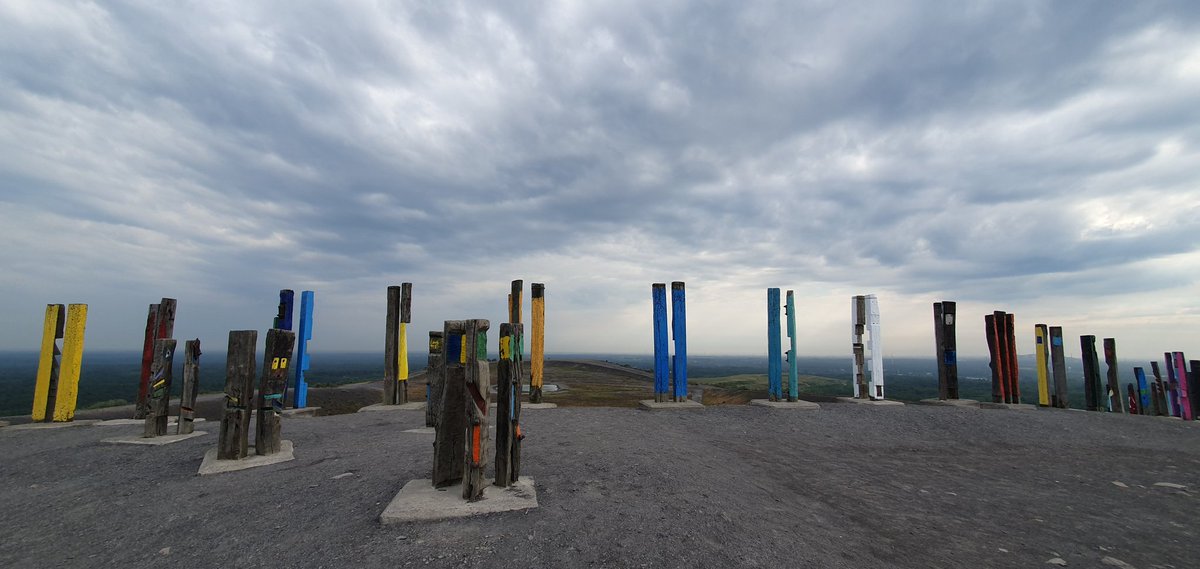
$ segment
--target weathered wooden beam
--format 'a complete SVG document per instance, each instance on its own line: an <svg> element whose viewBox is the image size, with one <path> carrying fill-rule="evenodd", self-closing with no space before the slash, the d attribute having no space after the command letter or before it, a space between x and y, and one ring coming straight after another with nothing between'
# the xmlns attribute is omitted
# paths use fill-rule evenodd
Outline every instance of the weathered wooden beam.
<svg viewBox="0 0 1200 569"><path fill-rule="evenodd" d="M1127 407L1130 414L1138 414L1139 406L1139 402L1137 392L1133 384L1134 383L1127 383Z"/></svg>
<svg viewBox="0 0 1200 569"><path fill-rule="evenodd" d="M312 340L314 300L314 291L302 291L299 321L299 327L296 339L296 345L294 358L295 378L294 407L299 409L307 407L307 399L308 385L305 378L305 374L310 368L310 357L307 344Z"/></svg>
<svg viewBox="0 0 1200 569"><path fill-rule="evenodd" d="M135 418L144 418L148 411L148 402L150 391L150 369L154 355L154 342L160 339L172 338L177 306L177 300L170 298L162 298L158 304L151 305L154 314L153 319L153 327L144 342L142 378L142 382L139 387L139 397L135 411ZM151 323L148 315L148 330Z"/></svg>
<svg viewBox="0 0 1200 569"><path fill-rule="evenodd" d="M402 290L400 286L388 286L387 291L387 301L385 331L385 346L384 355L385 361L383 387L383 405L395 405L405 402L405 390L400 389L399 380L399 355L400 309Z"/></svg>
<svg viewBox="0 0 1200 569"><path fill-rule="evenodd" d="M1188 370L1187 374L1192 410L1193 420L1200 420L1200 360L1189 360L1190 369Z"/></svg>
<svg viewBox="0 0 1200 569"><path fill-rule="evenodd" d="M653 283L652 288L653 328L654 352L655 402L665 402L667 397L669 381L669 366L668 327L666 283Z"/></svg>
<svg viewBox="0 0 1200 569"><path fill-rule="evenodd" d="M1125 413L1125 407L1122 401L1123 397L1120 388L1118 362L1116 352L1115 338L1104 338L1102 341L1107 374L1107 391L1106 406L1110 412L1119 413Z"/></svg>
<svg viewBox="0 0 1200 569"><path fill-rule="evenodd" d="M1188 373L1183 352L1172 352L1172 362L1174 365L1175 375L1179 384L1178 396L1180 409L1180 417L1188 421L1193 420L1192 394L1189 388Z"/></svg>
<svg viewBox="0 0 1200 569"><path fill-rule="evenodd" d="M438 417L435 431L434 458L432 472L432 484L436 487L446 487L462 480L464 468L464 448L466 441L466 355L468 350L464 344L467 320L444 321L444 355L442 369L442 394L440 398Z"/></svg>
<svg viewBox="0 0 1200 569"><path fill-rule="evenodd" d="M244 458L248 455L248 435L254 399L254 388L256 368L256 352L257 330L230 331L227 351L226 368L225 395L218 442L217 459L222 460L234 460Z"/></svg>
<svg viewBox="0 0 1200 569"><path fill-rule="evenodd" d="M58 422L67 422L73 420L76 408L88 311L88 304L69 304L67 309L59 379L55 397L53 421Z"/></svg>
<svg viewBox="0 0 1200 569"><path fill-rule="evenodd" d="M852 378L855 398L869 398L869 388L866 377L866 364L865 360L866 348L865 340L867 319L866 297L862 295L857 295L851 298L852 364Z"/></svg>
<svg viewBox="0 0 1200 569"><path fill-rule="evenodd" d="M151 373L150 395L148 400L147 415L144 421L143 438L150 438L166 435L167 429L169 406L173 376L173 358L176 347L176 340L167 338L156 340Z"/></svg>
<svg viewBox="0 0 1200 569"><path fill-rule="evenodd" d="M522 323L523 295L523 280L513 280L511 283L511 292L509 296L509 318L508 322L513 323Z"/></svg>
<svg viewBox="0 0 1200 569"><path fill-rule="evenodd" d="M1003 382L1003 355L1000 344L1001 340L998 331L998 319L995 314L987 314L985 318L985 336L989 351L992 388L992 400L995 404L1004 402L1005 392Z"/></svg>
<svg viewBox="0 0 1200 569"><path fill-rule="evenodd" d="M283 289L279 291L279 298L278 311L273 323L273 328L285 330L293 330L294 291L290 289Z"/></svg>
<svg viewBox="0 0 1200 569"><path fill-rule="evenodd" d="M545 310L544 283L531 283L531 323L532 327L530 373L530 401L534 403L542 403L544 375L544 358Z"/></svg>
<svg viewBox="0 0 1200 569"><path fill-rule="evenodd" d="M63 338L66 314L66 307L61 304L47 304L45 312L44 325L31 414L32 421L41 422L52 419L59 381L61 352L58 340Z"/></svg>
<svg viewBox="0 0 1200 569"><path fill-rule="evenodd" d="M444 357L443 353L444 343L442 331L430 331L428 342L428 360L426 375L427 396L426 401L426 427L436 427L441 407L441 402L444 386Z"/></svg>
<svg viewBox="0 0 1200 569"><path fill-rule="evenodd" d="M486 334L490 326L489 321L484 319L467 320L466 332L464 339L464 350L467 355L465 366L465 383L466 431L467 443L464 447L464 468L462 481L462 498L473 502L482 498L485 487L485 471L488 460L486 454L490 437L488 412L490 392L490 374L487 358Z"/></svg>
<svg viewBox="0 0 1200 569"><path fill-rule="evenodd" d="M1062 327L1056 326L1050 326L1048 332L1050 340L1051 360L1053 376L1054 390L1051 403L1056 408L1068 409L1069 405Z"/></svg>
<svg viewBox="0 0 1200 569"><path fill-rule="evenodd" d="M688 397L688 391L686 321L685 283L677 281L671 283L672 301L672 316L671 321L674 344L674 355L672 359L672 395L673 401L685 401Z"/></svg>
<svg viewBox="0 0 1200 569"><path fill-rule="evenodd" d="M1038 400L1039 406L1046 407L1050 405L1050 383L1048 367L1050 363L1048 327L1044 324L1035 324L1035 365L1037 374Z"/></svg>
<svg viewBox="0 0 1200 569"><path fill-rule="evenodd" d="M1155 412L1155 416L1169 416L1169 406L1167 400L1166 386L1159 365L1157 361L1150 361L1151 365L1152 373L1155 379L1152 386L1153 402Z"/></svg>
<svg viewBox="0 0 1200 569"><path fill-rule="evenodd" d="M407 327L411 322L411 307L412 283L402 283L401 292L400 321L398 325L398 338L396 370L396 379L398 383L396 387L398 403L409 403L408 387L409 371L407 332Z"/></svg>
<svg viewBox="0 0 1200 569"><path fill-rule="evenodd" d="M1096 411L1100 409L1100 402L1099 363L1095 345L1095 335L1080 335L1081 355L1083 367L1085 402L1085 408L1089 411Z"/></svg>
<svg viewBox="0 0 1200 569"><path fill-rule="evenodd" d="M522 435L519 423L521 399L521 355L515 351L520 345L524 325L517 323L502 323L500 327L499 350L499 360L497 366L497 405L496 428L495 485L504 487L515 483L519 477L520 448Z"/></svg>
<svg viewBox="0 0 1200 569"><path fill-rule="evenodd" d="M1133 369L1138 397L1137 413L1141 415L1146 415L1151 414L1152 402L1151 404L1152 394L1148 385L1146 375L1143 367L1134 367Z"/></svg>
<svg viewBox="0 0 1200 569"><path fill-rule="evenodd" d="M798 371L797 348L796 315L796 310L794 300L794 294L793 290L787 290L785 308L787 319L786 329L789 340L789 349L786 354L789 366L789 371L787 391L787 401L794 402L798 400Z"/></svg>
<svg viewBox="0 0 1200 569"><path fill-rule="evenodd" d="M938 374L939 400L959 400L957 370L956 347L956 303L952 301L942 301L933 303L934 313L935 352Z"/></svg>
<svg viewBox="0 0 1200 569"><path fill-rule="evenodd" d="M258 455L268 455L278 453L281 448L280 421L284 405L283 395L289 378L289 365L292 357L295 340L295 333L287 330L274 329L267 331L263 365L256 402L257 411L255 448Z"/></svg>
<svg viewBox="0 0 1200 569"><path fill-rule="evenodd" d="M768 400L773 401L779 401L782 397L781 375L782 371L782 358L780 320L780 288L767 288L767 320L768 384Z"/></svg>
<svg viewBox="0 0 1200 569"><path fill-rule="evenodd" d="M1021 398L1019 376L1019 365L1015 329L1015 315L1011 313L1006 313L1004 330L1006 336L1004 344L1007 360L1005 368L1008 379L1007 387L1008 401L1013 404L1021 404Z"/></svg>
<svg viewBox="0 0 1200 569"><path fill-rule="evenodd" d="M1176 375L1174 363L1170 352L1164 352L1164 358L1167 375L1166 392L1168 409L1170 416L1182 418L1182 411L1180 403L1180 383Z"/></svg>
<svg viewBox="0 0 1200 569"><path fill-rule="evenodd" d="M179 413L177 424L177 434L189 434L194 432L195 404L199 389L199 358L201 354L199 338L185 342L183 376Z"/></svg>

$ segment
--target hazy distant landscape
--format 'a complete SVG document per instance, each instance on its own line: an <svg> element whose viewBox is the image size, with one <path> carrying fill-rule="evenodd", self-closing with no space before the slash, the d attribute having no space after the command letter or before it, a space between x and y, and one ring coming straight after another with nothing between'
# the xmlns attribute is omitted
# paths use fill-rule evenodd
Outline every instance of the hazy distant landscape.
<svg viewBox="0 0 1200 569"><path fill-rule="evenodd" d="M85 352L81 377L78 409L129 403L135 398L140 367L140 352ZM305 375L313 388L382 379L382 355L374 353L321 353L312 355L312 367ZM27 415L30 411L37 364L37 353L32 351L0 352L0 416ZM884 358L887 397L902 400L916 400L937 396L936 371L933 358ZM767 373L766 356L690 356L688 362L689 377L698 379ZM840 384L825 387L820 395L850 395L849 357L807 357L798 360L800 374L837 379ZM962 398L990 399L990 371L987 358L964 358L959 361L960 390ZM225 369L224 353L201 356L201 392L217 392L223 388ZM548 359L578 359L601 360L645 370L652 370L652 355L592 354L551 354ZM1022 398L1036 404L1036 379L1031 356L1021 360ZM1082 379L1076 362L1067 361L1072 406L1082 407ZM409 361L413 373L427 366L426 353L411 353ZM182 362L177 360L175 369L174 396L178 396ZM1131 365L1122 368L1122 377L1132 377Z"/></svg>

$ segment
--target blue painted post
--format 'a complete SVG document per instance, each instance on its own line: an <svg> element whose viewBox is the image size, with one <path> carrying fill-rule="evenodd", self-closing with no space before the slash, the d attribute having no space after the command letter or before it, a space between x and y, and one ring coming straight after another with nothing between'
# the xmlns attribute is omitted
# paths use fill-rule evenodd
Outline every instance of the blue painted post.
<svg viewBox="0 0 1200 569"><path fill-rule="evenodd" d="M653 320L654 358L655 386L655 402L665 402L668 389L668 339L666 283L654 283L652 287Z"/></svg>
<svg viewBox="0 0 1200 569"><path fill-rule="evenodd" d="M279 291L279 298L278 313L274 320L273 328L289 331L293 329L294 290L284 289Z"/></svg>
<svg viewBox="0 0 1200 569"><path fill-rule="evenodd" d="M786 295L787 333L790 344L787 355L789 366L788 401L793 402L798 401L798 366L796 353L797 347L794 295L792 290L787 290Z"/></svg>
<svg viewBox="0 0 1200 569"><path fill-rule="evenodd" d="M685 295L685 282L672 282L672 328L675 347L673 365L673 401L684 402L688 396L687 373L686 322Z"/></svg>
<svg viewBox="0 0 1200 569"><path fill-rule="evenodd" d="M314 297L313 291L302 291L301 298L299 329L297 336L296 352L294 359L298 364L296 368L296 380L294 408L303 408L307 406L307 384L303 374L310 368L310 359L307 347L308 342L312 339L313 309Z"/></svg>
<svg viewBox="0 0 1200 569"><path fill-rule="evenodd" d="M780 401L782 393L781 378L782 365L780 319L780 288L767 288L767 297L768 349L768 400L773 401Z"/></svg>
<svg viewBox="0 0 1200 569"><path fill-rule="evenodd" d="M1150 414L1151 400L1144 368L1140 367L1134 367L1134 373L1137 384L1138 397L1139 401L1138 410L1139 414L1144 415Z"/></svg>

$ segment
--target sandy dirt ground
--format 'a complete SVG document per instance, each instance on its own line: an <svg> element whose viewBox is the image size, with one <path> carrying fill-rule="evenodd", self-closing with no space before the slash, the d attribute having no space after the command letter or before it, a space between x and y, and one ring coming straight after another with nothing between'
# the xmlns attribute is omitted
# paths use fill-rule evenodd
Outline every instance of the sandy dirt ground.
<svg viewBox="0 0 1200 569"><path fill-rule="evenodd" d="M1053 410L1015 411L915 406L886 408L824 403L820 411L796 412L730 405L661 413L609 406L525 411L524 474L536 479L539 509L448 521L381 526L376 518L405 482L430 476L432 435L402 432L423 425L422 412L356 413L285 421L284 437L295 442L296 461L208 478L195 475L204 451L215 444L216 423L201 427L211 434L160 448L101 444L101 438L138 433L138 427L82 427L29 433L0 428L0 567L900 567L904 568L1041 567L1056 557L1073 567L1199 567L1200 426L1163 419Z"/></svg>

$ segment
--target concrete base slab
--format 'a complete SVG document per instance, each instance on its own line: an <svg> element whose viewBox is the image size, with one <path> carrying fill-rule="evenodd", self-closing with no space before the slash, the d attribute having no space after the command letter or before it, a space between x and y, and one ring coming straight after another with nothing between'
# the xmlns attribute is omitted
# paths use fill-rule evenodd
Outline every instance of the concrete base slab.
<svg viewBox="0 0 1200 569"><path fill-rule="evenodd" d="M294 408L284 409L281 413L281 417L316 417L320 407L306 407L304 408Z"/></svg>
<svg viewBox="0 0 1200 569"><path fill-rule="evenodd" d="M406 433L425 434L435 434L436 432L435 427L421 427L419 428L409 429L402 431Z"/></svg>
<svg viewBox="0 0 1200 569"><path fill-rule="evenodd" d="M704 407L701 403L690 399L678 402L671 401L661 402L657 402L653 400L642 400L638 402L641 409L654 410L685 409L703 409Z"/></svg>
<svg viewBox="0 0 1200 569"><path fill-rule="evenodd" d="M198 475L211 475L264 466L295 460L293 443L288 440L282 440L280 452L268 456L256 455L251 455L239 460L217 460L217 448L208 449L198 471Z"/></svg>
<svg viewBox="0 0 1200 569"><path fill-rule="evenodd" d="M790 401L773 401L765 399L753 399L748 403L753 406L758 406L779 409L812 410L819 410L820 407L818 403L800 400L792 402Z"/></svg>
<svg viewBox="0 0 1200 569"><path fill-rule="evenodd" d="M77 420L65 422L33 423L20 424L7 427L6 430L11 431L44 430L67 428L74 427L89 426L97 424L99 420L90 419L92 420Z"/></svg>
<svg viewBox="0 0 1200 569"><path fill-rule="evenodd" d="M554 409L558 407L558 405L554 403L537 403L521 402L521 410L532 409Z"/></svg>
<svg viewBox="0 0 1200 569"><path fill-rule="evenodd" d="M837 400L840 403L848 403L865 405L884 406L900 406L905 404L901 402L893 400L881 400L861 399L850 397L838 397Z"/></svg>
<svg viewBox="0 0 1200 569"><path fill-rule="evenodd" d="M95 424L98 426L127 426L136 425L141 426L145 424L145 419L111 419L109 420L102 420ZM168 426L177 426L178 418L174 417L169 419ZM203 418L195 418L192 423L198 423L207 421Z"/></svg>
<svg viewBox="0 0 1200 569"><path fill-rule="evenodd" d="M511 487L501 488L489 484L484 493L484 498L475 502L463 501L461 485L457 484L439 489L433 487L430 479L412 480L406 483L380 516L380 522L385 525L417 521L430 521L474 516L491 513L538 508L537 496L533 478L523 477Z"/></svg>
<svg viewBox="0 0 1200 569"><path fill-rule="evenodd" d="M972 407L977 408L980 406L980 402L976 400L966 399L949 399L945 400L935 399L924 399L919 402L926 405L961 407Z"/></svg>
<svg viewBox="0 0 1200 569"><path fill-rule="evenodd" d="M980 408L987 409L999 409L1018 410L1025 411L1036 410L1038 406L1031 404L1012 404L988 402L980 402Z"/></svg>
<svg viewBox="0 0 1200 569"><path fill-rule="evenodd" d="M6 427L9 426L10 423L7 421L0 421L0 428Z"/></svg>
<svg viewBox="0 0 1200 569"><path fill-rule="evenodd" d="M205 435L206 431L193 431L192 433L180 435L166 435L155 437L147 438L139 436L130 436L102 439L101 443L147 445L160 446L174 443L200 436Z"/></svg>
<svg viewBox="0 0 1200 569"><path fill-rule="evenodd" d="M381 403L369 405L358 409L358 412L398 411L413 410L425 410L426 406L426 402L411 402L406 404L394 405L386 405Z"/></svg>

